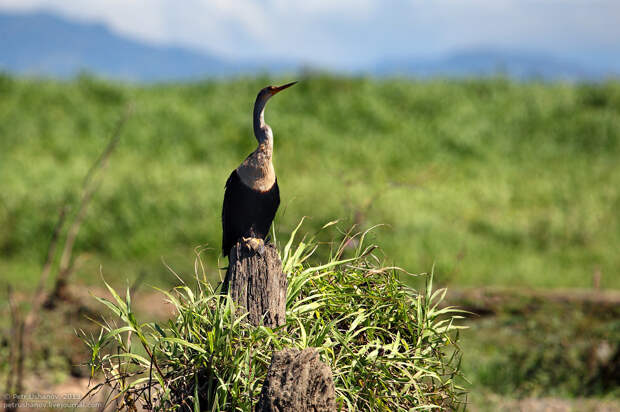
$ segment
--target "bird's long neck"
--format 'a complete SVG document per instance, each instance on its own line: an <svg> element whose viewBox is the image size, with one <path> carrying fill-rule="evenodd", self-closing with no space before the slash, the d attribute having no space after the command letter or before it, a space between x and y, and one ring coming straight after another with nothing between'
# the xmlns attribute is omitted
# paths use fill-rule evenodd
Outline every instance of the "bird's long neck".
<svg viewBox="0 0 620 412"><path fill-rule="evenodd" d="M237 172L240 178L245 185L255 190L262 192L269 190L273 187L276 178L272 161L273 149L273 135L271 130L264 120L264 112L267 99L262 99L259 97L256 102L253 115L254 133L258 142L258 146L256 150L247 157L241 165L237 168Z"/></svg>
<svg viewBox="0 0 620 412"><path fill-rule="evenodd" d="M273 149L273 136L270 127L265 123L264 116L265 107L268 100L259 96L255 103L253 115L253 123L254 133L259 145L258 149L266 152L271 156Z"/></svg>

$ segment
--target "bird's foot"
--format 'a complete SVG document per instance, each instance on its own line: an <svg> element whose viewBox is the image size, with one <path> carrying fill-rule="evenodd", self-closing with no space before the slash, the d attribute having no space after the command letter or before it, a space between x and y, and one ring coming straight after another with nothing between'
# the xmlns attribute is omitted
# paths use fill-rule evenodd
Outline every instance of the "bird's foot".
<svg viewBox="0 0 620 412"><path fill-rule="evenodd" d="M265 243L263 239L251 237L248 238L242 237L242 241L245 243L246 247L250 250L252 250L257 253L261 256L263 256L265 252Z"/></svg>

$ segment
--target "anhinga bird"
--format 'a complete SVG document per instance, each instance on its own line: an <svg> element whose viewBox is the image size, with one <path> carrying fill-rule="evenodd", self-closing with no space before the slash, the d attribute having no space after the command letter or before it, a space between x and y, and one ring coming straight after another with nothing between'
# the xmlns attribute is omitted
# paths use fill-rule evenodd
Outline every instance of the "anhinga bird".
<svg viewBox="0 0 620 412"><path fill-rule="evenodd" d="M269 86L264 88L259 92L254 106L253 117L254 134L258 142L258 147L231 174L226 183L222 214L223 239L222 244L223 255L227 256L232 248L239 240L243 240L249 248L262 252L266 238L280 202L279 191L277 180L272 162L273 148L273 134L271 128L264 122L264 112L267 101L275 94L297 83L293 82L279 87Z"/></svg>

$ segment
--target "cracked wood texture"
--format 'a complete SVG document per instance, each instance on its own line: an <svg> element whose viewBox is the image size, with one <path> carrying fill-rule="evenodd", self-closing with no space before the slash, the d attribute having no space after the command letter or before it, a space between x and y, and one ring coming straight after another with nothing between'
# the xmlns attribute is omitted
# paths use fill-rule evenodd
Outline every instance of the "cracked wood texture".
<svg viewBox="0 0 620 412"><path fill-rule="evenodd" d="M286 276L282 271L282 264L274 244L266 244L262 255L249 248L242 242L238 242L230 251L229 258L229 265L222 289L224 294L229 293L234 302L248 312L248 321L256 326L262 324L272 328L283 325L286 323L285 312L287 283Z"/></svg>
<svg viewBox="0 0 620 412"><path fill-rule="evenodd" d="M289 348L274 352L255 412L283 412L287 411L306 412L328 412L335 411L335 389L331 369L320 360L318 352L315 348L307 348L302 351L295 349Z"/></svg>

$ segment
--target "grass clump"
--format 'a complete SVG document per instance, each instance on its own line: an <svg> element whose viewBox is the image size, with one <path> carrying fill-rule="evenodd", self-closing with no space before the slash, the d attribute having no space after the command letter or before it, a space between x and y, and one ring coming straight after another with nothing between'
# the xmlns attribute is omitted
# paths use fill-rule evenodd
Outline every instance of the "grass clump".
<svg viewBox="0 0 620 412"><path fill-rule="evenodd" d="M459 375L460 353L457 343L459 327L453 322L460 318L457 309L439 306L446 290L432 291L432 274L428 279L426 291L419 294L399 280L402 270L391 267L382 267L374 253L375 246L364 246L366 232L348 236L331 253L327 263L315 265L309 263L318 246L311 238L293 244L298 225L282 252L283 268L288 275L287 324L275 329L248 325L229 297L220 295L206 280L197 257L195 286L182 285L164 293L176 309L177 316L164 324L139 322L132 313L130 293L123 299L110 288L114 301L97 298L114 312L115 322L104 322L99 337L84 337L92 352L91 371L102 370L106 386L110 386L126 408L141 402L157 410L250 411L257 401L273 351L288 347L298 348L317 347L322 360L332 368L338 407L343 410L399 411L403 410L441 408L458 409L464 401L464 390L455 382Z"/></svg>

